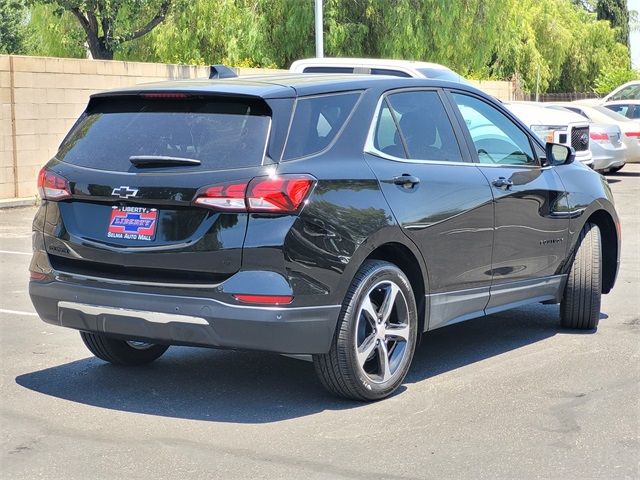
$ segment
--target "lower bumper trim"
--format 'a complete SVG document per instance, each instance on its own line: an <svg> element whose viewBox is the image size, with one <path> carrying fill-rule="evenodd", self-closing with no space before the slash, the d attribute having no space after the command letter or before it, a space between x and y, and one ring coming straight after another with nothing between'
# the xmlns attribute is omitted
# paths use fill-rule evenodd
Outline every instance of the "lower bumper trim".
<svg viewBox="0 0 640 480"><path fill-rule="evenodd" d="M188 316L138 310L91 305L73 302L62 301L58 303L58 309L75 310L87 314L96 316L103 315L111 315L129 317L140 318L149 322L161 324L177 323L181 323L199 325L209 325L206 319L199 317Z"/></svg>

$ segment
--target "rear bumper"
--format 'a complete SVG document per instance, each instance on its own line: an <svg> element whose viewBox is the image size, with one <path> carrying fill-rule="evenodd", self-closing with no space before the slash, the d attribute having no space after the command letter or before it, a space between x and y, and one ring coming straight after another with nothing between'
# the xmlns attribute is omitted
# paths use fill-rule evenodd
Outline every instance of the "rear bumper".
<svg viewBox="0 0 640 480"><path fill-rule="evenodd" d="M330 346L341 305L305 307L263 307L230 305L214 299L130 292L89 287L57 281L46 283L31 281L29 287L31 299L39 316L45 322L84 331L107 334L119 338L144 340L156 343L256 350L295 354L315 354L326 353Z"/></svg>
<svg viewBox="0 0 640 480"><path fill-rule="evenodd" d="M594 170L605 170L625 165L625 156L626 148L607 148L601 145L597 150L594 148L593 156L594 162Z"/></svg>

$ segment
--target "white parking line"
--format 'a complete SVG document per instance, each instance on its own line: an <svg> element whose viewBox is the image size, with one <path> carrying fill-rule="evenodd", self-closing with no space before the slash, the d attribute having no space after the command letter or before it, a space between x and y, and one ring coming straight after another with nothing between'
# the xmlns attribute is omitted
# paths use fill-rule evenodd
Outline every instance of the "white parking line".
<svg viewBox="0 0 640 480"><path fill-rule="evenodd" d="M0 313L13 314L18 315L33 316L38 317L38 314L34 312L19 311L6 309L0 309Z"/></svg>
<svg viewBox="0 0 640 480"><path fill-rule="evenodd" d="M16 251L0 250L0 254L11 254L22 255L26 255L30 256L33 254L30 252L20 252Z"/></svg>

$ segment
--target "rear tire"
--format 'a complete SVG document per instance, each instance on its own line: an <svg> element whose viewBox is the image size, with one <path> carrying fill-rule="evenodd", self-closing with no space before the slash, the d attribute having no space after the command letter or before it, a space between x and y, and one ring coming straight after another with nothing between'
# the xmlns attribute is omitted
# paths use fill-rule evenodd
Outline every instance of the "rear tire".
<svg viewBox="0 0 640 480"><path fill-rule="evenodd" d="M621 170L625 165L623 163L623 165L615 167L609 169L609 173L615 173Z"/></svg>
<svg viewBox="0 0 640 480"><path fill-rule="evenodd" d="M362 401L380 400L392 394L403 381L409 369L415 348L417 333L417 310L414 295L406 275L395 265L385 261L371 260L365 262L356 275L346 295L329 353L321 355L314 355L313 360L318 377L326 389L339 396Z"/></svg>
<svg viewBox="0 0 640 480"><path fill-rule="evenodd" d="M168 349L168 345L147 344L142 342L128 341L116 339L101 334L85 332L79 332L84 343L91 352L97 357L107 362L117 365L141 365L153 362L162 355Z"/></svg>
<svg viewBox="0 0 640 480"><path fill-rule="evenodd" d="M560 318L562 327L566 328L591 330L596 328L599 321L601 301L601 270L601 241L599 228L593 224L587 223L581 231L576 248L575 256L568 276L560 309Z"/></svg>

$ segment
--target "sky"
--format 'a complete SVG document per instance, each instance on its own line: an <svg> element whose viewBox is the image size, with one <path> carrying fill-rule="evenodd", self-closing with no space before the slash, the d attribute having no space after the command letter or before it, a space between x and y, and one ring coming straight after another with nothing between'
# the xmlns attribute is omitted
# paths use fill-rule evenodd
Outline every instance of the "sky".
<svg viewBox="0 0 640 480"><path fill-rule="evenodd" d="M640 31L633 31L630 35L631 54L633 66L637 69L640 69ZM633 10L640 12L640 0L628 0L628 7L630 11Z"/></svg>

